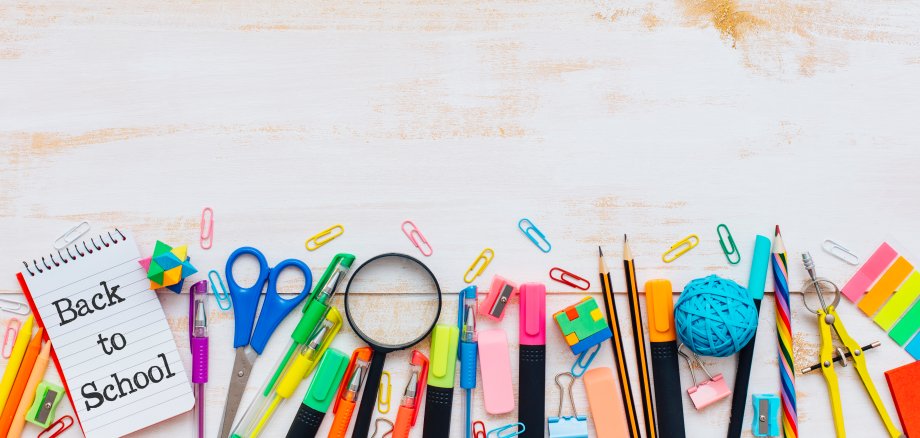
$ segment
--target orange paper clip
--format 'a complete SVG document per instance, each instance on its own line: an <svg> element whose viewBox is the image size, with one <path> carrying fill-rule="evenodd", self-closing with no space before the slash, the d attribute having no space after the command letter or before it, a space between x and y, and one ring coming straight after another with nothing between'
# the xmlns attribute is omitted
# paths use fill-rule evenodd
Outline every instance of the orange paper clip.
<svg viewBox="0 0 920 438"><path fill-rule="evenodd" d="M491 248L485 248L469 267L463 278L466 283L472 283L486 268L491 262L494 257L494 250ZM470 277L471 273L473 277Z"/></svg>
<svg viewBox="0 0 920 438"><path fill-rule="evenodd" d="M433 249L427 240L414 223L410 220L407 220L402 223L402 230L414 246L419 249L423 256L427 257L433 255ZM407 230L407 225L409 226Z"/></svg>
<svg viewBox="0 0 920 438"><path fill-rule="evenodd" d="M13 318L8 321L6 328L2 348L2 357L8 360L11 356L15 341L22 323L17 318Z"/></svg>
<svg viewBox="0 0 920 438"><path fill-rule="evenodd" d="M324 230L309 238L305 242L305 246L308 251L313 251L330 242L344 233L344 227L340 224L336 224Z"/></svg>
<svg viewBox="0 0 920 438"><path fill-rule="evenodd" d="M478 420L472 423L472 438L486 438L487 434L484 423Z"/></svg>
<svg viewBox="0 0 920 438"><path fill-rule="evenodd" d="M213 223L214 225L213 210L209 207L205 207L202 212L200 226L200 244L201 248L206 250L211 248L213 243Z"/></svg>
<svg viewBox="0 0 920 438"><path fill-rule="evenodd" d="M586 279L567 271L557 267L553 267L549 272L549 275L552 280L562 283L580 290L588 290L590 287L590 282ZM554 272L558 274L554 276Z"/></svg>
<svg viewBox="0 0 920 438"><path fill-rule="evenodd" d="M54 438L60 435L74 424L74 421L72 417L68 415L65 415L53 423L47 428L42 431L38 436L38 438Z"/></svg>

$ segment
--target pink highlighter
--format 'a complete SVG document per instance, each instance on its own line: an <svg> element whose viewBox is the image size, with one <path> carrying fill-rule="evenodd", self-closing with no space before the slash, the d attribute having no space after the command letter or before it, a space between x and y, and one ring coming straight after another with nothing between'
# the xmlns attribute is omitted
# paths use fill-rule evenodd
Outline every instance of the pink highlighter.
<svg viewBox="0 0 920 438"><path fill-rule="evenodd" d="M545 285L538 283L525 283L519 287L519 304L520 308L519 323L519 394L518 421L526 426L519 438L543 438L546 425L545 412L546 384L545 380L546 368L546 292Z"/></svg>
<svg viewBox="0 0 920 438"><path fill-rule="evenodd" d="M504 414L512 411L515 405L507 335L503 329L494 329L478 332L478 344L485 411L490 414Z"/></svg>

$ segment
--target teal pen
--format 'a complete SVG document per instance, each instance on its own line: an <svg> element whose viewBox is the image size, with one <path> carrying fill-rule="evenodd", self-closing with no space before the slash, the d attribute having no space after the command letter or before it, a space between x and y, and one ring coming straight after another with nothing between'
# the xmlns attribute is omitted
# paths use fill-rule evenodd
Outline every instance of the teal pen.
<svg viewBox="0 0 920 438"><path fill-rule="evenodd" d="M458 313L458 326L460 330L459 351L458 357L460 361L460 387L466 390L465 429L465 438L471 438L471 411L472 391L476 385L476 372L478 353L476 330L477 286L469 286L459 292Z"/></svg>

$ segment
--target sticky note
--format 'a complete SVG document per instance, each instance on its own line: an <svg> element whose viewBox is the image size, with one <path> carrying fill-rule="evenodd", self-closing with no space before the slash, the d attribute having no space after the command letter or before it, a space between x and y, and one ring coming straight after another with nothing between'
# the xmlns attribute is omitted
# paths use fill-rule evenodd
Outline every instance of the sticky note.
<svg viewBox="0 0 920 438"><path fill-rule="evenodd" d="M916 391L916 383L920 378L920 360L915 362L884 372L904 433L908 436L920 436L920 391Z"/></svg>
<svg viewBox="0 0 920 438"><path fill-rule="evenodd" d="M914 304L911 308L894 327L889 333L889 336L899 345L904 346L907 341L920 329L920 302Z"/></svg>
<svg viewBox="0 0 920 438"><path fill-rule="evenodd" d="M871 284L877 280L898 254L891 246L886 243L882 243L879 247L869 258L864 264L844 286L841 290L842 294L852 301L856 301L865 294Z"/></svg>
<svg viewBox="0 0 920 438"><path fill-rule="evenodd" d="M875 322L886 331L890 330L897 320L901 317L920 295L920 272L914 271L888 302L874 318Z"/></svg>
<svg viewBox="0 0 920 438"><path fill-rule="evenodd" d="M915 360L920 360L920 337L916 337L904 348Z"/></svg>
<svg viewBox="0 0 920 438"><path fill-rule="evenodd" d="M895 261L863 298L859 303L858 306L863 312L870 316L875 314L913 270L913 266L903 257L898 257Z"/></svg>

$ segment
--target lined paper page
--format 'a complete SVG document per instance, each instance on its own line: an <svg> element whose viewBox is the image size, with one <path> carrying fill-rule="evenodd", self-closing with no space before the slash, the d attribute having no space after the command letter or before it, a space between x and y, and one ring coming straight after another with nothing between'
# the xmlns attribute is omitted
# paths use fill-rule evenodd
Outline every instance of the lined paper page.
<svg viewBox="0 0 920 438"><path fill-rule="evenodd" d="M125 232L126 239L32 277L26 277L30 292L54 347L69 386L76 410L88 437L113 437L127 434L190 410L194 404L194 396L160 303L139 263L140 255L132 236Z"/></svg>

